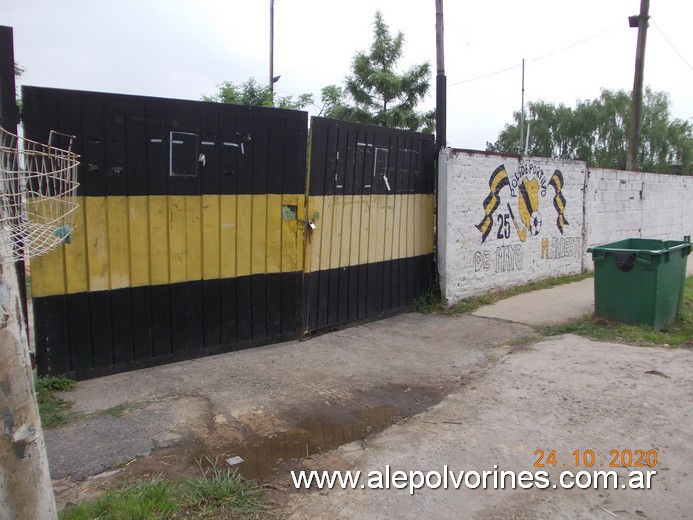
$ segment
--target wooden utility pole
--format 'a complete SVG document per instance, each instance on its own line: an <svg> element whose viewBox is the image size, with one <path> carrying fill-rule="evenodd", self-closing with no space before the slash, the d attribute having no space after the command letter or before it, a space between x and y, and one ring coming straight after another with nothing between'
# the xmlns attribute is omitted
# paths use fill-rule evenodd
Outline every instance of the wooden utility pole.
<svg viewBox="0 0 693 520"><path fill-rule="evenodd" d="M646 40L649 17L649 0L641 0L640 11L639 15L629 17L630 27L638 27L638 33L635 64L635 70L632 96L631 117L629 136L628 151L626 162L626 170L633 171L638 171L638 164L637 160L640 143L640 138L642 105L644 70Z"/></svg>
<svg viewBox="0 0 693 520"><path fill-rule="evenodd" d="M446 81L444 59L444 28L443 5L443 0L436 0L436 47L437 65L436 88L436 149L439 151L446 146Z"/></svg>
<svg viewBox="0 0 693 520"><path fill-rule="evenodd" d="M0 267L0 519L23 519L56 520L57 513L48 466L46 452L36 401L28 343L26 323L22 315L22 293L18 282L16 264L8 263ZM12 28L0 26L0 123L6 130L16 133L17 113L15 94L13 40ZM13 258L12 245L0 239L0 258Z"/></svg>
<svg viewBox="0 0 693 520"><path fill-rule="evenodd" d="M520 125L520 136L519 151L520 155L524 155L525 151L524 138L525 110L525 61L523 58L522 63L522 68L521 91L521 102Z"/></svg>
<svg viewBox="0 0 693 520"><path fill-rule="evenodd" d="M274 102L274 58L274 0L270 0L270 46L269 69L269 78L270 100L273 106Z"/></svg>
<svg viewBox="0 0 693 520"><path fill-rule="evenodd" d="M6 130L15 134L19 122L15 91L16 87L15 80L15 70L13 46L13 31L11 27L0 26L0 125Z"/></svg>

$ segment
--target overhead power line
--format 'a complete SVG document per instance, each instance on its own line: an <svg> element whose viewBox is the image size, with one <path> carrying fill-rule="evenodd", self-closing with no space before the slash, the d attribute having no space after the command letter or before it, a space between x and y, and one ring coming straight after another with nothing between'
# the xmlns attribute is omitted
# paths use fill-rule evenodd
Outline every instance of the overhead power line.
<svg viewBox="0 0 693 520"><path fill-rule="evenodd" d="M617 29L623 28L623 24L618 25L587 38L559 49L550 52L541 56L526 60L531 63L536 62L555 55L566 51L586 43L600 37ZM522 64L518 64L486 74L457 82L451 83L447 86L451 86L463 84L483 79L515 69L520 68Z"/></svg>
<svg viewBox="0 0 693 520"><path fill-rule="evenodd" d="M489 77L506 72L510 70L516 69L521 67L521 64L518 64L493 72L480 76L457 82L451 83L447 86L453 86L471 82Z"/></svg>
<svg viewBox="0 0 693 520"><path fill-rule="evenodd" d="M672 49L686 65L689 69L693 70L693 67L676 48L659 27L654 21L655 20L650 19L650 20L654 26L664 39L669 45Z"/></svg>

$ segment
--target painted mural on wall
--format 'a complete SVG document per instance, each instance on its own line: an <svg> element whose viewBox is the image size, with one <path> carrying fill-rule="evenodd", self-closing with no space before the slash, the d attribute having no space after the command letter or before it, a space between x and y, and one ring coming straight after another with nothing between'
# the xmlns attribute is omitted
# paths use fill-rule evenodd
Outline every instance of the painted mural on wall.
<svg viewBox="0 0 693 520"><path fill-rule="evenodd" d="M521 165L516 173L509 175L504 165L500 165L492 174L489 180L490 193L483 202L485 213L483 219L476 227L482 234L481 243L485 242L494 225L494 214L503 201L503 189L507 186L511 200L515 199L519 218L516 218L511 201L507 202L508 213L497 215L498 230L497 234L499 239L510 238L511 231L510 220L519 238L523 243L527 240L528 233L532 236L537 236L541 232L542 220L542 215L539 207L541 194L542 199L546 198L549 186L554 189L553 205L557 213L556 226L562 235L568 223L565 217L566 200L561 191L564 184L562 173L557 168L549 179L541 167L530 163Z"/></svg>
<svg viewBox="0 0 693 520"><path fill-rule="evenodd" d="M495 269L496 273L522 270L526 246L540 248L540 259L555 259L580 256L582 242L581 238L566 237L566 227L570 225L565 215L567 202L563 193L564 181L562 172L557 168L550 175L540 165L530 162L519 163L517 172L509 173L504 164L499 165L489 177L489 192L482 204L484 213L482 219L475 227L481 234L481 244L493 238L503 241L503 245L496 247L494 260L491 249L476 251L474 259L475 271ZM519 243L511 243L519 238ZM530 244L536 240L536 246Z"/></svg>
<svg viewBox="0 0 693 520"><path fill-rule="evenodd" d="M447 303L556 276L576 274L593 267L592 256L586 253L587 245L605 244L627 236L659 236L678 240L693 229L693 183L676 176L595 169L588 170L585 162L527 156L521 157L449 148L441 153L439 164L438 250L441 293Z"/></svg>

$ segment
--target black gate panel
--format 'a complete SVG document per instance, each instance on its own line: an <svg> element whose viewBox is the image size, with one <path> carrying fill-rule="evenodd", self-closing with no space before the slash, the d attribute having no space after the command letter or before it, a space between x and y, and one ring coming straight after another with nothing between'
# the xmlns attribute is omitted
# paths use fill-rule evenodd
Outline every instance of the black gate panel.
<svg viewBox="0 0 693 520"><path fill-rule="evenodd" d="M72 150L80 155L78 206L71 242L31 262L35 331L39 373L87 378L289 339L304 333L404 311L427 290L433 273L434 141L430 135L313 118L309 178L306 183L307 113L296 111L30 87L23 89L24 136L45 143L51 130L75 136Z"/></svg>
<svg viewBox="0 0 693 520"><path fill-rule="evenodd" d="M39 372L85 378L237 349L295 337L301 332L301 280L303 269L303 225L299 218L304 214L307 134L307 113L297 111L30 87L23 88L23 120L25 137L46 143L51 130L75 136L72 150L80 155L78 210L71 243L31 262L35 331Z"/></svg>
<svg viewBox="0 0 693 520"><path fill-rule="evenodd" d="M431 135L313 117L311 128L308 216L313 222L316 229L307 232L304 284L304 301L307 330L327 329L359 320L372 319L411 309L412 302L428 289L433 274L434 250L434 139Z"/></svg>

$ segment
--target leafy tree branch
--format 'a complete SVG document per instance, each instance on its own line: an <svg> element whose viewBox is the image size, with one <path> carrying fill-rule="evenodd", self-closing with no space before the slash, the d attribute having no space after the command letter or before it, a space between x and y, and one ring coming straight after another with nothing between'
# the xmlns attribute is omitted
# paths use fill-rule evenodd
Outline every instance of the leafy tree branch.
<svg viewBox="0 0 693 520"><path fill-rule="evenodd" d="M575 108L540 101L528 103L528 120L530 136L527 153L534 156L587 161L592 166L616 169L625 169L628 144L628 127L631 115L631 96L625 90L613 91L604 89L596 100L578 101ZM646 88L643 103L641 138L638 156L638 165L641 170L659 173L676 173L693 174L693 126L691 122L672 118L669 95ZM521 112L514 112L514 124L507 124L494 143L487 143L487 151L505 153L519 153Z"/></svg>

